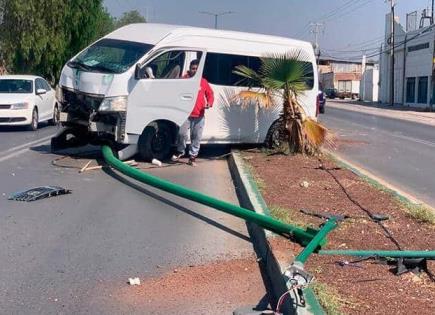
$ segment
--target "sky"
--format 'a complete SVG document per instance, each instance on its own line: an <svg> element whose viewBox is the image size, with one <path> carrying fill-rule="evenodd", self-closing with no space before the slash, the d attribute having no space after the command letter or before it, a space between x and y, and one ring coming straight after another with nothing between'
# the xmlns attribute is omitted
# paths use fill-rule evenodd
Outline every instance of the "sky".
<svg viewBox="0 0 435 315"><path fill-rule="evenodd" d="M362 49L368 55L378 51L384 34L385 22L385 15L390 11L390 3L383 0L240 0L217 0L213 1L201 0L104 0L104 4L112 15L118 17L125 11L138 10L149 22L186 25L214 28L214 17L200 13L201 11L217 13L231 11L235 13L219 16L218 21L218 28L223 29L268 34L300 39L314 42L314 34L310 32L310 23L324 23L319 36L319 45L323 55L352 59L357 58L363 54ZM417 10L420 18L421 10L431 6L431 0L396 0L396 14L399 18L401 23L405 26L406 14Z"/></svg>

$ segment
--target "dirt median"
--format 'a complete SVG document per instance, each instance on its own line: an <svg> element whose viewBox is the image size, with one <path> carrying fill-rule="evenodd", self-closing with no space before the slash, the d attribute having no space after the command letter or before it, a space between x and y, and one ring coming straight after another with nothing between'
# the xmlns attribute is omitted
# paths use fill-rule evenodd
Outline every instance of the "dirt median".
<svg viewBox="0 0 435 315"><path fill-rule="evenodd" d="M252 167L254 176L273 215L287 221L307 226L319 226L324 220L301 213L300 209L325 212L332 214L349 216L351 218L342 222L338 228L330 234L327 249L366 249L397 250L397 244L402 248L409 250L433 250L435 246L435 229L433 225L417 221L408 215L405 208L390 193L373 186L350 171L339 167L329 160L300 156L267 155L260 152L244 152L243 157ZM376 314L407 314L411 313L435 314L435 283L425 272L417 276L411 273L398 276L390 271L392 267L372 260L341 266L336 262L352 261L353 257L322 256L315 254L308 259L307 268L319 281L338 294L339 312L353 314L371 313ZM297 253L302 248L283 239L277 238L271 242L276 253L292 250ZM365 210L390 217L383 225L391 234L393 239L387 236L382 228L370 219ZM431 273L435 273L435 264L429 261L428 269Z"/></svg>

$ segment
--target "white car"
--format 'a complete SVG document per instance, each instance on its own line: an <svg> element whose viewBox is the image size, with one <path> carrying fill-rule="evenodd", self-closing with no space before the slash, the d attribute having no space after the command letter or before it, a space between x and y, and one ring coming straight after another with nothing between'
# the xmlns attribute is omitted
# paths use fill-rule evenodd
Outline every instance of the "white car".
<svg viewBox="0 0 435 315"><path fill-rule="evenodd" d="M32 130L38 129L38 123L45 121L50 121L57 124L59 115L59 109L56 101L55 92L47 82L42 77L27 75L4 75L0 77L0 126L8 125L9 126L27 126Z"/></svg>

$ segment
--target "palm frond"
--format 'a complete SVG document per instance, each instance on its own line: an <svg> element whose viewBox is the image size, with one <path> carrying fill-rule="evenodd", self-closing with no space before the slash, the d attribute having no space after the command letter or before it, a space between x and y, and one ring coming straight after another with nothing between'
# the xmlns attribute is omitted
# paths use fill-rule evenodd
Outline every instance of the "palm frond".
<svg viewBox="0 0 435 315"><path fill-rule="evenodd" d="M257 86L262 86L261 82L262 80L261 76L256 72L252 69L248 67L243 65L235 66L235 70L231 71L235 74L238 75L243 78L237 82L236 85L242 85L250 87Z"/></svg>
<svg viewBox="0 0 435 315"><path fill-rule="evenodd" d="M261 106L265 108L269 108L273 106L274 105L272 97L269 91L260 92L258 91L246 90L248 91L242 91L237 94L234 96L234 100L238 101L241 103L242 107L246 107L252 102L254 102Z"/></svg>
<svg viewBox="0 0 435 315"><path fill-rule="evenodd" d="M259 72L263 78L264 85L271 89L282 89L287 86L293 93L297 94L306 89L306 82L310 79L308 75L313 72L311 62L308 62L308 56L297 50L295 51L291 51L285 54L272 54L261 58L262 64Z"/></svg>
<svg viewBox="0 0 435 315"><path fill-rule="evenodd" d="M326 127L316 121L311 119L312 118L308 118L303 122L302 127L305 135L308 142L315 148L319 148L325 141L327 134L328 131Z"/></svg>

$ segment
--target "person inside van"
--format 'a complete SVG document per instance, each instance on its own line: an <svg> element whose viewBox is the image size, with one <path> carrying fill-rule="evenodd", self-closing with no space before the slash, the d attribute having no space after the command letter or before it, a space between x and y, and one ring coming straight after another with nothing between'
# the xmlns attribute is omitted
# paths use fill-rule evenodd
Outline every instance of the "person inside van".
<svg viewBox="0 0 435 315"><path fill-rule="evenodd" d="M195 166L195 160L199 152L203 129L205 124L205 116L204 118L205 109L211 108L213 106L214 98L214 94L209 84L205 78L201 78L200 87L195 105L187 120L180 127L177 139L177 153L172 156L171 160L175 162L184 156L186 148L186 142L188 138L188 133L190 129L190 136L191 144L189 148L189 165ZM182 78L190 78L196 75L200 60L196 59L190 62L189 71Z"/></svg>

